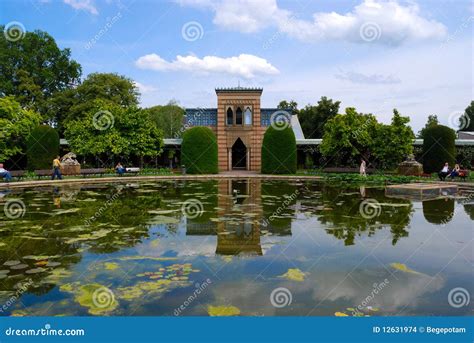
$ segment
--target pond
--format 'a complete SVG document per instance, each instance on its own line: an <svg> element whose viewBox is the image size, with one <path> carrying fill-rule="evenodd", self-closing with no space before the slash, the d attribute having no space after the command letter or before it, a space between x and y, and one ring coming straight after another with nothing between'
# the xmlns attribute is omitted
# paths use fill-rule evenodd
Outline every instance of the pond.
<svg viewBox="0 0 474 343"><path fill-rule="evenodd" d="M0 316L68 316L73 315L152 316L173 315L323 316L472 315L473 308L466 299L473 293L473 233L474 205L471 192L426 202L386 197L383 187L351 187L313 181L275 181L226 179L217 181L172 181L50 187L0 192Z"/></svg>

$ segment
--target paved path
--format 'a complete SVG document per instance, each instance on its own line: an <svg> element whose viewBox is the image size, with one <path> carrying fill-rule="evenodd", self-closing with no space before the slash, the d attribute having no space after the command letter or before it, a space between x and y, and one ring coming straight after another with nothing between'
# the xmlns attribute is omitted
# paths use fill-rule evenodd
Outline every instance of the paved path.
<svg viewBox="0 0 474 343"><path fill-rule="evenodd" d="M22 181L7 183L0 183L0 189L8 189L28 187L48 186L55 185L53 186L76 184L95 184L119 182L148 181L177 180L186 180L219 179L237 178L244 179L248 178L271 179L286 179L299 180L303 179L316 180L324 179L320 176L280 175L265 175L249 172L237 172L229 172L217 174L193 175L166 175L144 176L130 176L118 177L118 176L90 178L81 178L57 180L40 180Z"/></svg>

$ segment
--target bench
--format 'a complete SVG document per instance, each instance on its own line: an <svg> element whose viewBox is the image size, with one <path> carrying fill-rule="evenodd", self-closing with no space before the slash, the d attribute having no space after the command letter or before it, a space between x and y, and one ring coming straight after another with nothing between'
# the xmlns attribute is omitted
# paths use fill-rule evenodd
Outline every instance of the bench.
<svg viewBox="0 0 474 343"><path fill-rule="evenodd" d="M34 170L34 172L38 179L42 177L51 177L53 173L52 170L48 169L46 170Z"/></svg>
<svg viewBox="0 0 474 343"><path fill-rule="evenodd" d="M12 177L13 178L17 178L17 180L20 180L25 176L26 172L27 171L21 170L17 170L13 171L10 171L10 173Z"/></svg>
<svg viewBox="0 0 474 343"><path fill-rule="evenodd" d="M81 169L81 175L84 177L92 175L97 175L102 176L106 173L106 169L104 168L93 168L89 169Z"/></svg>
<svg viewBox="0 0 474 343"><path fill-rule="evenodd" d="M466 179L469 175L469 170L465 169L461 169L459 172L459 173L458 177L462 179L464 182Z"/></svg>

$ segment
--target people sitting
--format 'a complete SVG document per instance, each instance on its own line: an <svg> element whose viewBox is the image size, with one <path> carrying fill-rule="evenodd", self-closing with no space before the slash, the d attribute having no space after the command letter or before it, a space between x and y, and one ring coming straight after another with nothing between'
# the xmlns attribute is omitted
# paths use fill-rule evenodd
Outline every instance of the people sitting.
<svg viewBox="0 0 474 343"><path fill-rule="evenodd" d="M5 178L6 181L9 182L12 180L12 176L11 176L10 172L5 169L2 163L0 163L0 176L1 178Z"/></svg>
<svg viewBox="0 0 474 343"><path fill-rule="evenodd" d="M440 181L444 181L449 174L450 174L449 169L449 165L447 161L442 169L438 174Z"/></svg>
<svg viewBox="0 0 474 343"><path fill-rule="evenodd" d="M459 164L455 164L455 167L454 167L449 175L449 177L452 179L450 180L454 180L455 177L460 176L461 169L460 168Z"/></svg>
<svg viewBox="0 0 474 343"><path fill-rule="evenodd" d="M115 169L118 175L121 176L126 172L126 171L125 167L122 166L120 162L116 165Z"/></svg>

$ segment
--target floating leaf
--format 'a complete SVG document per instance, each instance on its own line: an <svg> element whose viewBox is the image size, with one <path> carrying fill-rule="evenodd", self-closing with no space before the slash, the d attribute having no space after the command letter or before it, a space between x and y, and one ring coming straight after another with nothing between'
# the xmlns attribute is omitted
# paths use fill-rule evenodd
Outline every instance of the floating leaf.
<svg viewBox="0 0 474 343"><path fill-rule="evenodd" d="M7 261L2 265L8 266L12 266L20 264L21 262L17 260L9 260L11 261Z"/></svg>
<svg viewBox="0 0 474 343"><path fill-rule="evenodd" d="M29 274L35 274L39 273L44 272L47 270L44 268L38 267L40 268L36 268L28 270L24 273Z"/></svg>
<svg viewBox="0 0 474 343"><path fill-rule="evenodd" d="M240 314L240 309L234 306L213 306L209 305L207 310L209 315L212 316L236 316Z"/></svg>
<svg viewBox="0 0 474 343"><path fill-rule="evenodd" d="M347 317L350 315L345 314L347 313L339 312L335 312L335 316L340 317Z"/></svg>
<svg viewBox="0 0 474 343"><path fill-rule="evenodd" d="M17 270L24 269L30 267L26 264L17 264L19 265L11 266L12 271L13 270Z"/></svg>
<svg viewBox="0 0 474 343"><path fill-rule="evenodd" d="M118 307L118 303L115 299L114 293L106 287L99 284L94 283L92 284L87 284L79 287L78 293L76 295L75 299L80 305L88 308L88 312L92 314L98 315L107 313L112 311Z"/></svg>
<svg viewBox="0 0 474 343"><path fill-rule="evenodd" d="M422 275L422 274L418 272L411 269L404 264L400 263L391 263L390 266L396 269L404 272L411 273L415 274Z"/></svg>
<svg viewBox="0 0 474 343"><path fill-rule="evenodd" d="M114 270L120 267L119 266L117 263L111 262L105 262L104 264L104 268L107 270Z"/></svg>
<svg viewBox="0 0 474 343"><path fill-rule="evenodd" d="M305 273L303 273L300 269L296 268L290 268L286 273L280 276L281 277L286 278L290 280L297 281L301 282L304 281Z"/></svg>

